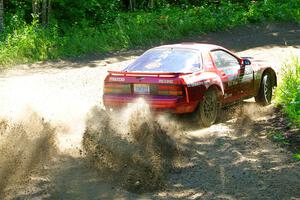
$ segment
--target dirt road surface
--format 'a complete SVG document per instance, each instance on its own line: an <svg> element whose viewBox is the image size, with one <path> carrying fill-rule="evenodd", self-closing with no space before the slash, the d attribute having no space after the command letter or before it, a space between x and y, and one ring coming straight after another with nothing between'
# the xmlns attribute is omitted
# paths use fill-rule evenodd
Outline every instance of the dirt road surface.
<svg viewBox="0 0 300 200"><path fill-rule="evenodd" d="M190 118L164 120L168 136L181 135L174 140L185 148L185 157L171 170L167 173L164 185L160 190L139 193L129 192L113 178L109 179L89 164L82 150L82 140L88 114L95 105L101 107L103 82L107 69L120 69L143 51L137 50L124 53L120 52L105 58L88 58L69 61L49 62L18 66L10 70L3 70L0 75L0 199L273 199L300 199L300 163L294 160L292 153L267 138L267 132L288 129L272 105L264 108L257 106L252 99L223 111L221 121L209 128L201 128L190 122ZM300 26L292 23L251 25L227 31L187 38L183 41L192 41L213 43L225 46L241 55L264 59L278 67L292 55L300 57Z"/></svg>

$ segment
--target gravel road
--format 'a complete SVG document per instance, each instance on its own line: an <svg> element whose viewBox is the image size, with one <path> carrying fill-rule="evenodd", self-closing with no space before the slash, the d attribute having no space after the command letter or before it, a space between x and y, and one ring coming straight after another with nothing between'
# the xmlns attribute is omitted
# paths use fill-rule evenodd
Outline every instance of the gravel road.
<svg viewBox="0 0 300 200"><path fill-rule="evenodd" d="M163 129L185 150L184 157L176 162L175 167L166 174L164 185L161 189L139 193L130 192L113 177L109 179L96 168L89 164L82 150L82 140L89 114L95 105L101 108L103 80L108 69L121 69L143 51L139 50L116 53L101 59L95 57L68 61L47 62L28 65L21 65L9 70L1 70L0 76L0 199L273 199L300 199L300 162L294 161L292 153L267 138L268 132L279 130L288 130L280 114L272 106L258 107L251 98L241 104L222 111L223 118L216 124L208 128L201 128L190 122L190 118L168 118L161 121ZM277 68L292 55L300 57L300 26L292 23L273 23L271 24L251 25L231 30L188 38L183 41L209 42L225 46L241 55L269 60Z"/></svg>

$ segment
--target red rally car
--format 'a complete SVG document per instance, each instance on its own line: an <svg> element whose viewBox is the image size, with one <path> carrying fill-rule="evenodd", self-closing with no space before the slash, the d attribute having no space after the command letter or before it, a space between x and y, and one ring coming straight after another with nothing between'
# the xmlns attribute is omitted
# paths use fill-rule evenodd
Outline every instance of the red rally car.
<svg viewBox="0 0 300 200"><path fill-rule="evenodd" d="M195 43L182 43L184 44L165 45L150 49L121 71L109 71L104 83L104 91L103 100L106 108L118 108L123 107L133 102L136 98L143 97L149 104L152 110L170 111L176 114L197 112L197 116L200 123L204 126L209 126L214 123L218 115L218 112L221 107L246 98L254 97L257 102L263 105L267 105L271 102L273 90L277 83L277 79L275 70L262 61L248 58L241 58L225 48L216 45Z"/></svg>

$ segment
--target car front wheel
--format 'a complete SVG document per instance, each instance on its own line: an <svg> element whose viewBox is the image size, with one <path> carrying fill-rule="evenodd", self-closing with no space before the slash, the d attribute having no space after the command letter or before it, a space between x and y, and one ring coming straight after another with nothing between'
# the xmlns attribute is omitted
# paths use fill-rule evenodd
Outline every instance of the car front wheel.
<svg viewBox="0 0 300 200"><path fill-rule="evenodd" d="M203 100L200 102L198 110L198 116L200 124L205 127L211 126L216 121L220 108L220 101L219 97L218 92L216 89L210 88L212 89L207 90L204 95Z"/></svg>

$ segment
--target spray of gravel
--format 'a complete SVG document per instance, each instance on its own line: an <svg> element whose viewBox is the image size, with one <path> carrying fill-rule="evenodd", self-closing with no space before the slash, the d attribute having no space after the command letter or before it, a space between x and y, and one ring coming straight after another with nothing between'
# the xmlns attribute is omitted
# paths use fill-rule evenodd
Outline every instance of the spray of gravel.
<svg viewBox="0 0 300 200"><path fill-rule="evenodd" d="M239 125L239 124L244 126L250 123L251 125L253 121L262 120L266 120L272 113L273 112L272 107L268 106L262 106L254 102L248 101L244 101L246 102L243 102L238 105L234 106L231 108L230 108L232 111L232 115L231 117L237 120L238 120L239 123L236 124Z"/></svg>
<svg viewBox="0 0 300 200"><path fill-rule="evenodd" d="M83 147L86 154L93 167L95 167L103 177L119 182L123 188L136 193L153 191L164 187L166 177L170 171L174 166L175 160L181 156L182 149L175 137L177 133L176 128L170 128L162 121L163 117L153 116L150 111L148 106L143 100L139 100L124 110L118 112L110 113L104 109L94 108L91 112L87 121L87 126L83 140Z"/></svg>
<svg viewBox="0 0 300 200"><path fill-rule="evenodd" d="M6 118L4 119L0 119L0 199L5 198L5 194L7 189L17 183L22 183L26 182L32 172L37 169L42 167L50 157L56 153L55 129L41 117L36 113L32 111L27 111L25 115L20 120L14 119L14 120Z"/></svg>

